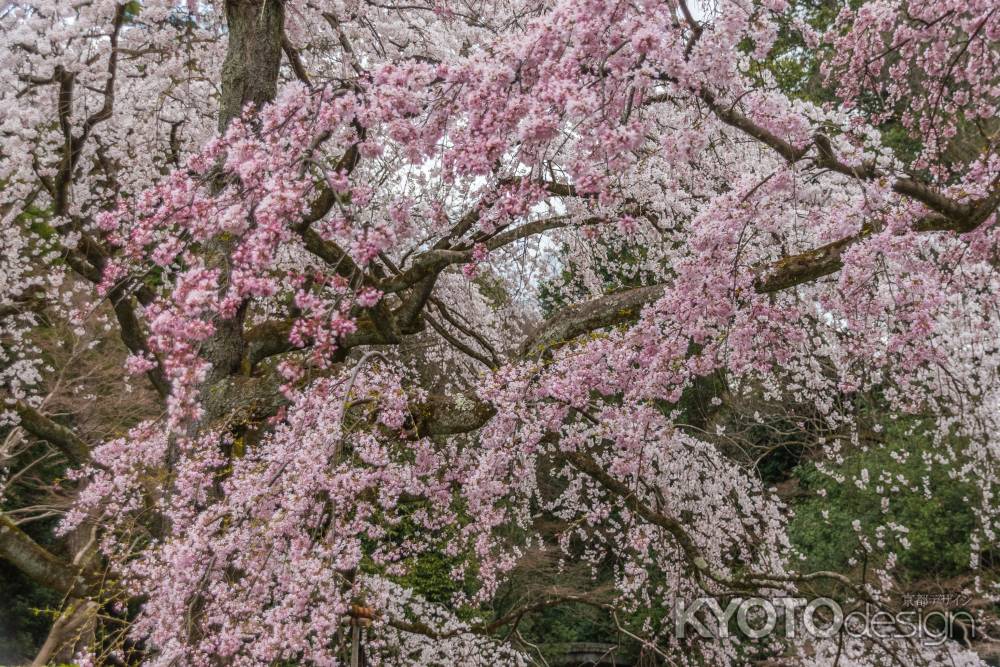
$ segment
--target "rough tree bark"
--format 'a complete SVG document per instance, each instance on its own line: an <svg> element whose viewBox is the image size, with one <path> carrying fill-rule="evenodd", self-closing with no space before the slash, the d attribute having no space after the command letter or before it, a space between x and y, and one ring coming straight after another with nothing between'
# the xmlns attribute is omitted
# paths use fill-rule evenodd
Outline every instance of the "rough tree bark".
<svg viewBox="0 0 1000 667"><path fill-rule="evenodd" d="M222 73L218 126L221 132L252 102L257 108L275 99L281 58L284 10L281 0L226 0L225 7L229 40ZM82 642L92 637L99 604L91 598L92 584L80 573L84 569L80 564L69 565L36 544L8 519L0 514L0 557L12 562L39 584L61 592L69 599L32 664L39 665L67 661ZM245 310L241 308L235 317L215 321L216 331L203 345L202 354L213 365L203 389L207 396L208 420L213 422L236 405L246 404L247 383L233 377L239 374L245 346L243 333ZM89 449L69 430L25 408L22 412L25 427L34 434L58 445L72 462L79 463L89 458ZM208 245L203 249L208 263L228 272L230 245L223 242Z"/></svg>
<svg viewBox="0 0 1000 667"><path fill-rule="evenodd" d="M35 542L28 536L11 520L6 516L0 513L0 557L11 563L38 584L62 593L79 597L85 597L91 592L92 584L79 569L68 564Z"/></svg>
<svg viewBox="0 0 1000 667"><path fill-rule="evenodd" d="M239 117L246 105L253 103L257 108L275 99L282 52L282 42L284 11L281 0L227 0L225 7L229 40L221 75L221 92L218 121L219 131L224 131L235 118ZM202 353L212 366L205 384L206 391L214 384L239 372L245 345L243 335L245 308L240 308L235 317L215 320L215 333L203 343ZM205 249L207 265L218 267L226 277L233 244L224 241L209 243Z"/></svg>
<svg viewBox="0 0 1000 667"><path fill-rule="evenodd" d="M227 0L225 6L228 34L227 51L221 74L221 91L218 124L221 132L251 103L257 108L273 100L276 95L282 51L284 8L281 0ZM243 331L246 310L242 307L234 318L215 321L216 331L203 345L202 354L212 365L205 387L206 391L233 391L233 385L217 386L220 381L239 373L245 345ZM228 272L229 258L232 249L227 242L218 242L206 248L207 262L222 269L224 275ZM209 415L210 420L220 415Z"/></svg>
<svg viewBox="0 0 1000 667"><path fill-rule="evenodd" d="M246 104L252 103L258 107L275 99L282 52L282 40L284 17L284 9L281 0L227 0L225 6L228 34L227 52L222 71L222 84L219 117L219 129L224 130L234 117L239 116Z"/></svg>

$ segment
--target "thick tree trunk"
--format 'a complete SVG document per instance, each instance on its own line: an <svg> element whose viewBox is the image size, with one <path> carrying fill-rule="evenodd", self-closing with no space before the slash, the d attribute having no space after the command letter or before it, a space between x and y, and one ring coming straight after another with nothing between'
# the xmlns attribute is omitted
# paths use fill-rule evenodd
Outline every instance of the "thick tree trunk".
<svg viewBox="0 0 1000 667"><path fill-rule="evenodd" d="M284 16L282 0L226 0L225 6L229 43L222 71L222 96L220 101L219 130L225 129L232 119L239 116L245 105L252 102L258 107L273 100L276 94L279 68L282 55L281 47Z"/></svg>
<svg viewBox="0 0 1000 667"><path fill-rule="evenodd" d="M228 48L222 71L221 94L218 124L221 132L251 103L258 108L275 98L282 52L282 42L284 15L282 0L226 0L225 7L228 31ZM245 345L243 334L245 311L241 308L236 316L227 320L220 319L215 322L216 332L202 345L202 354L213 365L204 387L205 393L228 391L230 385L219 386L219 382L239 372ZM229 264L228 257L232 251L231 244L221 240L207 246L208 264L221 268L225 281ZM204 396L206 400L220 398L217 396ZM210 421L219 415L206 415Z"/></svg>
<svg viewBox="0 0 1000 667"><path fill-rule="evenodd" d="M221 94L218 124L220 131L226 129L234 118L239 117L246 105L252 103L258 108L275 99L281 58L284 15L283 0L225 0L229 44L222 71ZM36 543L7 517L0 513L0 558L11 563L38 584L66 595L67 606L53 626L45 643L33 661L34 665L68 662L79 649L92 641L99 605L94 600L96 583L86 576L87 559L69 564ZM202 352L213 368L206 384L206 391L214 389L226 395L209 397L208 404L224 407L233 403L229 396L244 389L243 384L228 379L238 373L244 347L242 331L245 312L241 309L235 318L216 321L216 333L203 345ZM39 435L62 445L70 458L85 460L86 448L66 431L49 429ZM231 249L224 241L206 247L208 262L226 270ZM28 419L29 423L48 428L45 423Z"/></svg>

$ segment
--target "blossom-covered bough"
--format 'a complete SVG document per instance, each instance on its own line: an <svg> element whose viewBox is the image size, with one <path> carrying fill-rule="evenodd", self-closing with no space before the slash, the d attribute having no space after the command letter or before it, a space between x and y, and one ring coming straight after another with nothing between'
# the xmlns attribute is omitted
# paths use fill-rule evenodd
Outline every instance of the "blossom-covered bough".
<svg viewBox="0 0 1000 667"><path fill-rule="evenodd" d="M709 595L799 595L824 585L850 603L891 607L893 557L862 577L800 570L788 540L783 502L723 447L727 436L710 418L694 424L681 405L707 378L723 379L703 412L753 391L815 415L826 456L836 459L861 431L852 396L877 391L890 415L920 414L941 444L937 458L980 490L977 537L981 553L995 548L998 416L997 127L1000 10L991 0L870 1L818 34L785 0L460 2L10 0L0 10L3 64L13 82L2 91L2 211L5 226L0 290L5 420L55 447L70 464L74 502L59 530L94 537L67 561L34 542L11 517L0 515L0 556L66 598L41 664L97 617L104 640L80 642L78 660L188 664L337 664L347 658L352 608L371 609L368 657L387 664L522 664L532 659L516 628L525 615L562 602L593 605L614 615ZM148 381L164 407L117 437L92 442L46 412L33 388L48 371L31 338L42 309L78 324L118 330L133 383ZM955 641L928 647L902 638L800 637L790 642L676 636L671 618L623 630L670 664L737 664L767 654L806 664L978 664L976 656ZM599 595L550 590L493 621L461 621L455 611L490 600L525 553L544 547L595 566L612 555L615 591ZM838 97L823 107L787 96L760 69L780 30L794 30L819 53ZM445 553L465 587L447 607L423 601L397 584L415 555ZM544 319L538 316L536 283L569 264L585 290ZM921 147L907 162L889 148L874 124L896 117ZM541 513L565 520L555 546L538 535ZM630 278L607 290L607 266ZM876 480L889 503L894 480ZM983 579L976 594L995 594Z"/></svg>

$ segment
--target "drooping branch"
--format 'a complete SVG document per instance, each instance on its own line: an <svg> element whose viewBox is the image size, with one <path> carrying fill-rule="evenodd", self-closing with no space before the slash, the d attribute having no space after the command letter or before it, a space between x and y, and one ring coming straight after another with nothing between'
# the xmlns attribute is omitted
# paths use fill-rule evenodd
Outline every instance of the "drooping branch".
<svg viewBox="0 0 1000 667"><path fill-rule="evenodd" d="M427 313L424 313L424 317L434 330L452 346L467 356L478 361L490 369L496 368L497 364L465 343L459 338L451 333L440 323L434 318Z"/></svg>
<svg viewBox="0 0 1000 667"><path fill-rule="evenodd" d="M484 234L480 236L473 237L472 242L483 242L486 247L491 250L500 248L519 240L525 239L551 230L564 228L569 226L582 227L607 223L608 219L604 217L592 217L581 220L575 220L573 216L565 215L541 219L526 223L513 228L508 228L498 231L492 235Z"/></svg>
<svg viewBox="0 0 1000 667"><path fill-rule="evenodd" d="M297 79L307 86L308 88L312 88L312 84L298 51L291 43L286 36L282 37L282 48Z"/></svg>
<svg viewBox="0 0 1000 667"><path fill-rule="evenodd" d="M653 302L663 294L665 284L620 291L561 309L540 324L520 347L520 355L536 354L548 347L598 329L637 321L643 307ZM859 232L818 247L781 258L755 268L756 275L755 288L758 293L773 293L809 283L840 271L843 267L843 255L850 247L875 233L875 227L866 224ZM951 219L938 215L926 216L915 223L913 229L919 232L937 232L942 231L969 232L980 224L996 209L1000 194L1000 189L991 196L980 201L964 224L959 224Z"/></svg>
<svg viewBox="0 0 1000 667"><path fill-rule="evenodd" d="M640 498L633 489L609 473L588 453L576 451L566 452L560 451L555 457L563 460L598 483L607 492L619 498L629 510L650 524L660 528L670 535L677 544L697 579L706 578L736 590L775 587L790 583L801 583L825 580L832 581L844 586L858 597L881 608L881 604L877 601L862 587L843 574L826 571L818 571L802 574L745 573L735 576L728 576L713 570L688 532L679 521L656 510Z"/></svg>
<svg viewBox="0 0 1000 667"><path fill-rule="evenodd" d="M758 124L738 110L736 106L720 103L712 91L703 87L698 95L722 122L741 131L772 149L790 163L797 163L808 155L812 146L816 149L814 163L818 167L863 180L871 180L892 177L868 162L855 166L849 165L838 158L833 151L829 138L822 134L815 134L812 145L797 147ZM960 202L948 196L938 189L913 177L892 178L892 188L894 192L922 204L950 221L946 226L941 220L936 228L964 232L971 231L996 209L996 192L978 201Z"/></svg>
<svg viewBox="0 0 1000 667"><path fill-rule="evenodd" d="M599 483L607 491L620 498L631 511L649 523L662 529L671 535L690 565L694 566L696 576L707 575L714 579L721 579L718 575L712 574L708 563L682 524L675 519L654 510L641 500L631 488L611 475L588 454L581 452L560 452L558 456Z"/></svg>
<svg viewBox="0 0 1000 667"><path fill-rule="evenodd" d="M385 279L378 284L379 289L387 293L397 292L412 286L429 276L437 274L449 266L469 262L473 260L473 249L470 244L456 248L435 247L416 256L408 268L398 274ZM581 221L575 221L569 216L561 215L537 220L504 230L491 237L484 237L482 241L487 251L495 251L521 240L544 233L546 231L572 226L580 226L596 224L604 222L605 218L588 218Z"/></svg>
<svg viewBox="0 0 1000 667"><path fill-rule="evenodd" d="M443 318L462 333L471 338L488 353L492 362L491 366L494 367L498 366L500 357L493 345L482 335L469 325L455 315L453 315L443 302L431 296L430 303L434 305Z"/></svg>

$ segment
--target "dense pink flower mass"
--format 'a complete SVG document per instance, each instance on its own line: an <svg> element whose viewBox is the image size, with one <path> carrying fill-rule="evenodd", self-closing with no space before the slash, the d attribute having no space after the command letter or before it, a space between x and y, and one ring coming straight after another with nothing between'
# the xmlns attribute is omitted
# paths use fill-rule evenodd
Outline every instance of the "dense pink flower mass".
<svg viewBox="0 0 1000 667"><path fill-rule="evenodd" d="M790 511L772 488L725 453L725 426L689 423L684 401L707 382L725 379L714 405L752 394L810 412L830 462L859 441L856 397L877 392L891 420L919 414L953 475L981 489L975 538L981 554L996 550L1000 365L997 110L1000 99L1000 7L988 0L875 0L844 9L826 33L806 24L785 0L650 1L585 0L401 3L334 1L13 0L0 9L1 62L13 81L0 92L0 211L9 230L0 241L0 371L11 424L43 401L35 387L47 364L29 337L39 320L18 305L41 294L64 316L120 328L129 354L123 373L150 379L164 410L96 445L69 475L77 491L60 531L94 525L105 587L67 595L101 600L129 617L128 637L151 665L342 664L353 605L374 609L368 657L382 664L527 664L534 658L503 629L459 612L493 600L528 553L546 546L536 520L543 514L563 521L554 550L597 569L612 562L614 591L600 606L633 612L736 589L764 596L801 594L823 575L803 570L786 534ZM796 641L780 649L802 664L980 664L966 646L835 638ZM832 101L820 105L782 91L762 62L789 29L819 54ZM684 642L666 618L642 628L641 642L671 664L743 664L748 648L739 636ZM425 601L400 583L425 553L446 556L461 590L448 603ZM854 600L887 605L895 591L894 555L840 592ZM550 317L541 317L538 284L571 267L578 287ZM231 59L259 57L270 24L277 25L271 92ZM891 119L917 148L909 159L884 135ZM235 93L241 115L216 114ZM873 481L889 504L894 480ZM969 585L996 601L986 580ZM109 659L86 647L79 661Z"/></svg>

